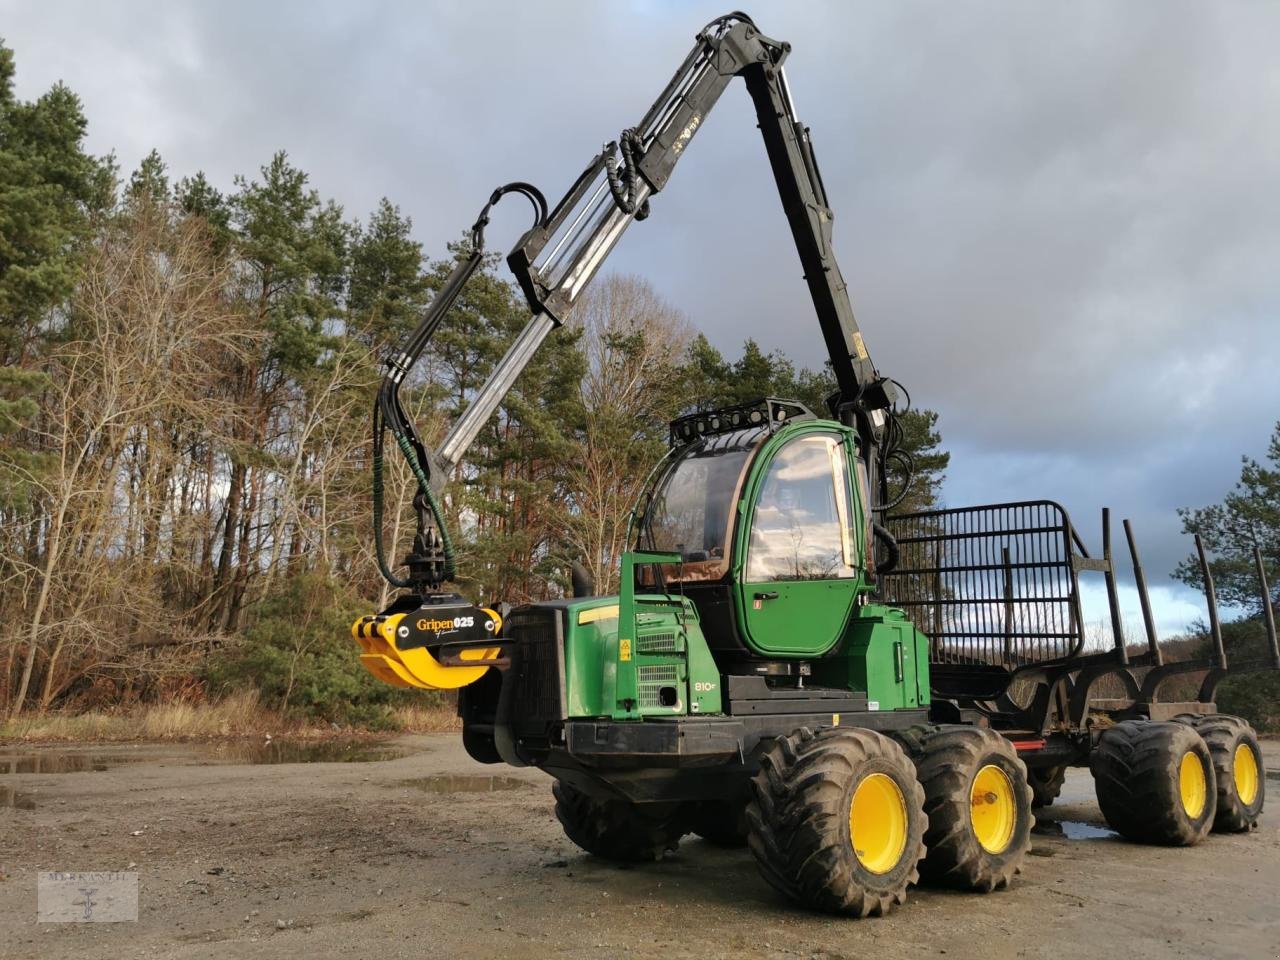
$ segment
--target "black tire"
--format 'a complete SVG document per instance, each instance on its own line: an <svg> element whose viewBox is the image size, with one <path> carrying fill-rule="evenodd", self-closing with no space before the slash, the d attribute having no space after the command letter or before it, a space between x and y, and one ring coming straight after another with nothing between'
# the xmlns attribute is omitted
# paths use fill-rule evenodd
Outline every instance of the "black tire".
<svg viewBox="0 0 1280 960"><path fill-rule="evenodd" d="M1217 789L1217 810L1213 826L1214 831L1235 833L1246 832L1255 828L1265 800L1265 772L1260 747L1252 727L1243 719L1227 715L1210 715L1196 718L1193 725L1207 744L1215 772Z"/></svg>
<svg viewBox="0 0 1280 960"><path fill-rule="evenodd" d="M1125 838L1139 842L1166 845L1193 845L1204 839L1212 827L1216 811L1216 792L1213 765L1207 744L1191 725L1177 722L1125 721L1104 731L1090 760L1099 805L1109 825ZM1202 777L1203 800L1190 806L1184 801L1180 778L1185 762L1192 777L1195 769L1189 757L1194 757Z"/></svg>
<svg viewBox="0 0 1280 960"><path fill-rule="evenodd" d="M1055 766L1053 767L1028 768L1028 783L1032 791L1032 808L1042 808L1050 806L1058 797L1064 784L1067 766Z"/></svg>
<svg viewBox="0 0 1280 960"><path fill-rule="evenodd" d="M759 771L753 780L753 799L747 809L750 849L763 876L776 890L805 907L856 916L881 915L905 901L907 888L918 880L918 862L924 854L924 796L910 759L896 742L874 731L850 728L827 728L816 732L803 727L789 736L778 738L761 758ZM853 804L864 786L869 800L881 799L892 825L883 836L863 837L864 851L854 849ZM871 859L881 855L884 865Z"/></svg>
<svg viewBox="0 0 1280 960"><path fill-rule="evenodd" d="M741 847L747 844L748 830L746 811L748 799L738 800L719 799L702 802L696 806L690 819L691 832L712 844L725 847Z"/></svg>
<svg viewBox="0 0 1280 960"><path fill-rule="evenodd" d="M926 730L911 739L912 755L924 791L928 828L923 838L928 853L920 866L921 880L935 885L982 892L1006 888L1020 869L1030 849L1030 834L1034 821L1027 769L1010 741L992 730L970 726L945 725Z"/></svg>
<svg viewBox="0 0 1280 960"><path fill-rule="evenodd" d="M619 799L597 800L561 780L553 785L556 814L568 838L585 851L604 859L627 862L660 860L665 854L676 850L680 839L686 833L687 812L682 804L635 804Z"/></svg>

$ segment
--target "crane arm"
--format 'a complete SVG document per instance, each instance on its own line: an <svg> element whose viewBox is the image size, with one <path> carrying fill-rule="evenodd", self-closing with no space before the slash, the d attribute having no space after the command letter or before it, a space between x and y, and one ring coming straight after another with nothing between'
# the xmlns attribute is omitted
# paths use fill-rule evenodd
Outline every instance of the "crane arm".
<svg viewBox="0 0 1280 960"><path fill-rule="evenodd" d="M375 435L385 423L419 479L419 527L407 582L394 578L383 560L379 531L379 563L392 584L432 590L452 575L452 552L435 497L445 480L531 360L547 335L560 325L631 223L648 215L650 198L664 188L680 158L731 81L742 76L754 104L762 137L819 322L838 389L829 402L834 416L856 427L874 508L883 509L887 497L883 467L893 433L886 429L898 395L893 381L879 374L866 351L832 247L832 216L808 129L797 118L783 67L791 45L762 35L747 15L735 12L713 20L696 37L694 47L637 126L628 129L593 158L562 199L549 213L541 193L527 184L510 184L494 192L473 228L471 256L459 263L403 351L390 358L375 420ZM532 317L434 453L425 449L395 396L400 383L483 256L483 232L491 206L507 193L520 192L535 204L535 223L518 241L506 259L529 303ZM380 465L375 439L375 472Z"/></svg>

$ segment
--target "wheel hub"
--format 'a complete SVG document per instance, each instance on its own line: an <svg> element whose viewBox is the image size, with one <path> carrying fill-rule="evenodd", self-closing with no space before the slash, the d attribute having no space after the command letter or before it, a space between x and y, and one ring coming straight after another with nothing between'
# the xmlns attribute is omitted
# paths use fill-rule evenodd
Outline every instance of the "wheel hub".
<svg viewBox="0 0 1280 960"><path fill-rule="evenodd" d="M1249 744L1242 742L1235 749L1233 761L1233 777L1238 797L1246 807L1251 806L1257 798L1259 786L1259 770L1256 756Z"/></svg>
<svg viewBox="0 0 1280 960"><path fill-rule="evenodd" d="M998 854L1005 851L1012 840L1016 824L1017 804L1012 782L1006 773L997 765L989 764L979 770L973 781L970 800L970 815L973 832L980 845L989 853Z"/></svg>
<svg viewBox="0 0 1280 960"><path fill-rule="evenodd" d="M874 874L887 874L900 860L906 848L908 821L905 800L897 783L885 773L874 773L864 778L856 787L851 803L849 816L850 836L855 855L864 868Z"/></svg>
<svg viewBox="0 0 1280 960"><path fill-rule="evenodd" d="M1207 785L1201 758L1193 751L1187 751L1181 759L1179 771L1179 785L1181 801L1185 811L1193 820L1199 818L1205 807L1207 796Z"/></svg>

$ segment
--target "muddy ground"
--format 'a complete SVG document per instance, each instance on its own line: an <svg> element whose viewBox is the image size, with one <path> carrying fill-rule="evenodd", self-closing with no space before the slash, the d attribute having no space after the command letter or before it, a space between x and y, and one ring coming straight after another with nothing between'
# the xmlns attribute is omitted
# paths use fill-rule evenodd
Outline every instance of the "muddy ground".
<svg viewBox="0 0 1280 960"><path fill-rule="evenodd" d="M748 854L686 839L674 860L624 869L587 857L565 840L552 813L549 780L536 771L479 766L465 756L455 735L406 737L376 751L372 762L348 762L366 751L328 747L322 762L278 762L309 759L279 744L269 748L143 746L78 748L0 748L0 958L351 958L731 957L826 958L1201 957L1280 957L1280 742L1266 745L1273 809L1252 836L1215 836L1195 849L1161 849L1126 844L1104 829L1087 771L1072 771L1062 801L1044 814L1032 857L1012 890L984 897L921 889L887 919L852 921L807 913L782 903L758 876ZM140 917L136 923L36 924L36 872L42 870L134 870L141 876Z"/></svg>

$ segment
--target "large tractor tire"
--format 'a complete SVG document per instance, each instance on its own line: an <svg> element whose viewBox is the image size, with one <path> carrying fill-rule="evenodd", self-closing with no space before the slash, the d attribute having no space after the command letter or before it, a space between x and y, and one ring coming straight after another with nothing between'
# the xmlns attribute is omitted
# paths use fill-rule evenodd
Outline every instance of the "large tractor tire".
<svg viewBox="0 0 1280 960"><path fill-rule="evenodd" d="M924 794L909 758L896 742L874 731L850 728L801 729L780 739L761 757L760 769L753 781L753 799L747 810L750 849L763 876L777 890L802 906L859 917L885 914L893 905L905 902L907 888L918 880L917 866L924 853Z"/></svg>
<svg viewBox="0 0 1280 960"><path fill-rule="evenodd" d="M1217 806L1213 829L1219 832L1246 832L1256 827L1265 800L1265 777L1260 747L1252 727L1243 719L1226 715L1210 715L1197 718L1193 725L1207 744L1216 776Z"/></svg>
<svg viewBox="0 0 1280 960"><path fill-rule="evenodd" d="M683 804L635 804L619 799L602 800L590 796L561 780L553 785L556 814L568 838L585 851L603 859L628 862L660 860L665 854L676 850L680 839L687 831L687 814Z"/></svg>
<svg viewBox="0 0 1280 960"><path fill-rule="evenodd" d="M1028 782L1033 794L1032 804L1033 808L1042 808L1050 806L1059 796L1065 781L1067 766L1054 766L1052 767L1028 768Z"/></svg>
<svg viewBox="0 0 1280 960"><path fill-rule="evenodd" d="M1127 839L1145 843L1168 845L1194 845L1205 838L1213 825L1217 804L1215 773L1208 745L1192 726L1181 722L1122 721L1102 734L1091 760L1098 802L1109 825Z"/></svg>
<svg viewBox="0 0 1280 960"><path fill-rule="evenodd" d="M725 847L741 847L747 844L748 828L746 809L749 797L740 799L721 799L702 802L696 806L689 821L691 832L712 844Z"/></svg>
<svg viewBox="0 0 1280 960"><path fill-rule="evenodd" d="M982 892L1006 888L1019 870L1030 849L1033 792L1028 783L1028 771L1010 741L992 730L970 726L946 725L926 729L909 738L909 745L924 792L928 827L924 837L927 854L919 869L923 881L937 885Z"/></svg>

